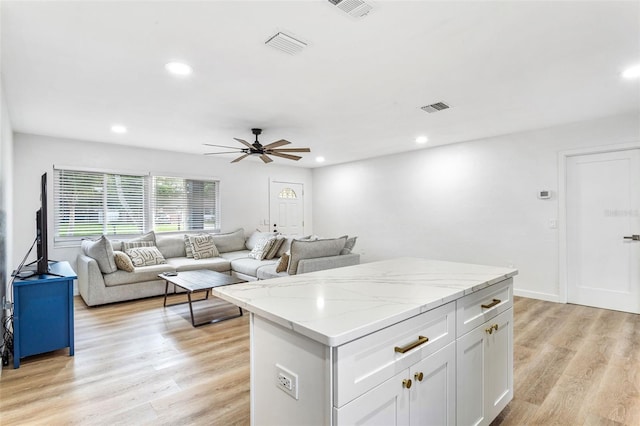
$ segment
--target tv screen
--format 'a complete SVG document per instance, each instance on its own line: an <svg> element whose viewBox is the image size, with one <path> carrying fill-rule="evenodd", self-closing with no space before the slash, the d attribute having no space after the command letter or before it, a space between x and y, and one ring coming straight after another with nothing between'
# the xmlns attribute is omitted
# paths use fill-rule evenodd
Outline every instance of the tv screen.
<svg viewBox="0 0 640 426"><path fill-rule="evenodd" d="M37 265L36 274L42 275L49 273L48 256L47 215L47 175L45 172L41 178L41 189L40 193L41 203L40 209L36 213L36 225Z"/></svg>

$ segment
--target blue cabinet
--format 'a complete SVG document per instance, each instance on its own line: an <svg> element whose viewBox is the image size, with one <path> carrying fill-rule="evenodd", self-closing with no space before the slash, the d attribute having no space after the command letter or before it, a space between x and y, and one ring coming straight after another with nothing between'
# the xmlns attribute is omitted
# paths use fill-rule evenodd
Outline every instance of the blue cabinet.
<svg viewBox="0 0 640 426"><path fill-rule="evenodd" d="M14 368L20 368L20 358L68 347L70 356L74 356L74 318L73 295L73 280L78 277L67 262L50 263L50 271L53 275L38 275L23 279L16 279L13 284L14 318Z"/></svg>

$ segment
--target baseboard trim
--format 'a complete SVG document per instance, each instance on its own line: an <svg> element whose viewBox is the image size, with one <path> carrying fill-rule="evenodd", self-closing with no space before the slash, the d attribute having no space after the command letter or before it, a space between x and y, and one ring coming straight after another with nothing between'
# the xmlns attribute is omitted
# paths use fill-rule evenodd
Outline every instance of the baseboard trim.
<svg viewBox="0 0 640 426"><path fill-rule="evenodd" d="M561 303L559 295L552 294L533 291L514 288L514 295L517 296L530 298L559 303Z"/></svg>

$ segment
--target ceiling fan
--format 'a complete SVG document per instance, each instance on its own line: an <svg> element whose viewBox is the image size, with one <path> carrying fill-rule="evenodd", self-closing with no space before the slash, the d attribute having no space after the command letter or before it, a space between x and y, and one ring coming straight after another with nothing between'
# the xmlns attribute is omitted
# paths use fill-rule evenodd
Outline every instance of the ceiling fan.
<svg viewBox="0 0 640 426"><path fill-rule="evenodd" d="M233 153L242 153L244 154L230 162L233 163L237 162L251 155L259 155L264 163L269 163L273 161L269 156L275 156L296 161L302 158L301 156L289 154L293 152L297 153L310 152L310 148L278 148L292 143L282 139L263 146L258 140L258 136L263 130L258 128L252 128L252 132L255 136L255 142L252 144L242 139L233 138L245 146L245 148L239 148L228 146L204 143L204 145L216 147L235 149L234 151L214 152L203 154L206 155L211 155Z"/></svg>

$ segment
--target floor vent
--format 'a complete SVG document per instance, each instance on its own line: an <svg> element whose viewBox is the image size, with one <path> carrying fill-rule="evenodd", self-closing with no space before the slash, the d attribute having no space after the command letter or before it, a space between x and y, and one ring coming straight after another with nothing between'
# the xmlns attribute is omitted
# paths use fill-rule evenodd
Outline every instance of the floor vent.
<svg viewBox="0 0 640 426"><path fill-rule="evenodd" d="M281 32L279 32L273 36L266 41L265 44L272 47L291 55L294 55L299 53L308 45L303 42L285 34Z"/></svg>
<svg viewBox="0 0 640 426"><path fill-rule="evenodd" d="M366 2L362 0L329 0L330 4L331 3L349 15L356 18L361 18L367 16L373 8L373 6L370 2Z"/></svg>
<svg viewBox="0 0 640 426"><path fill-rule="evenodd" d="M449 108L451 107L443 102L438 102L433 104L432 104L421 107L422 110L428 113L433 113L444 110Z"/></svg>

